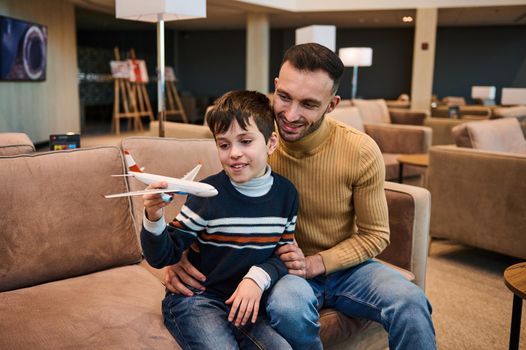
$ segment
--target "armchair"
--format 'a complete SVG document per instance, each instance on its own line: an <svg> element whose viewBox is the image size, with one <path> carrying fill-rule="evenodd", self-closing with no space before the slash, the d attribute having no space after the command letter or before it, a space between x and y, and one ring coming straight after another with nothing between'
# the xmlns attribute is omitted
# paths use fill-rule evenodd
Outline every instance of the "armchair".
<svg viewBox="0 0 526 350"><path fill-rule="evenodd" d="M327 115L337 120L371 136L378 145L382 153L386 169L386 180L393 180L398 178L399 165L396 159L400 154L427 153L431 145L432 133L430 127L411 125L402 125L383 123L367 123L362 120L362 116L360 110L356 107L344 107L337 108ZM426 169L410 166L404 168L405 176L413 176L421 174Z"/></svg>
<svg viewBox="0 0 526 350"><path fill-rule="evenodd" d="M430 162L427 175L427 186L432 196L430 236L450 239L460 243L520 258L526 259L526 222L523 217L526 210L526 185L524 178L526 171L526 141L517 120L513 118L466 123L455 127L453 133L457 145L433 146L430 151Z"/></svg>
<svg viewBox="0 0 526 350"><path fill-rule="evenodd" d="M388 265L398 270L405 276L424 289L428 240L430 201L429 192L423 188L395 183L385 182L385 190L389 211L389 219L391 235L391 244L378 258L388 262ZM221 166L217 158L217 153L213 140L183 140L163 138L131 137L123 140L122 147L130 151L137 162L153 172L173 176L181 176L199 160L204 164L198 178L200 179L220 170ZM331 309L323 309L320 314L321 337L326 349L335 350L354 348L359 349L387 349L387 334L379 324L347 317ZM174 200L174 204L165 208L165 215L167 219L175 217L183 203L185 197L177 196ZM133 198L133 205L138 228L141 223L142 205L140 198ZM145 186L130 179L130 190L138 190ZM163 276L162 271L156 270L152 272L158 276Z"/></svg>
<svg viewBox="0 0 526 350"><path fill-rule="evenodd" d="M364 122L370 124L377 123L398 124L419 125L423 125L424 120L429 113L422 111L417 111L401 108L389 108L385 100L381 99L371 100L356 99L352 100L352 104L358 108Z"/></svg>

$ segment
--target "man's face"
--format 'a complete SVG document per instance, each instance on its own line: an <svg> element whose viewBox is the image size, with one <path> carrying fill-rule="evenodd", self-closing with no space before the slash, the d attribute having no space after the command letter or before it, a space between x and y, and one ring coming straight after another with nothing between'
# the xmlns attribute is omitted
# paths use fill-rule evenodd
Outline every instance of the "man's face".
<svg viewBox="0 0 526 350"><path fill-rule="evenodd" d="M220 161L225 171L232 181L239 183L243 183L257 177L264 175L266 168L268 156L274 151L277 145L277 136L274 132L267 143L265 140L264 135L260 132L252 118L250 118L246 130L242 129L236 120L233 121L229 129L224 133L215 136Z"/></svg>
<svg viewBox="0 0 526 350"><path fill-rule="evenodd" d="M279 75L275 80L275 90L274 94L273 105L276 121L281 138L287 141L296 141L301 139L318 129L322 122L325 114L333 110L340 101L340 97L333 94L332 90L333 86L333 82L329 75L324 71L320 70L314 71L300 71L293 67L289 62L285 62L282 66Z"/></svg>

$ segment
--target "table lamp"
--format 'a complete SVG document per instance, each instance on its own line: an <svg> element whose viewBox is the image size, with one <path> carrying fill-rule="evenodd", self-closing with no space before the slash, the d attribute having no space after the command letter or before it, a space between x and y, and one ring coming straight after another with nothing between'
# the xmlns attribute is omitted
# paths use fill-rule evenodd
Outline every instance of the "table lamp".
<svg viewBox="0 0 526 350"><path fill-rule="evenodd" d="M116 0L116 18L158 23L157 24L157 70L158 104L159 136L164 138L165 134L164 126L165 116L164 91L165 87L164 34L164 21L180 20L206 17L206 0Z"/></svg>
<svg viewBox="0 0 526 350"><path fill-rule="evenodd" d="M310 26L304 27L296 29L295 34L295 44L313 43L317 43L324 46L328 48L334 52L336 47L336 26L332 25L312 25Z"/></svg>
<svg viewBox="0 0 526 350"><path fill-rule="evenodd" d="M372 66L372 48L362 47L349 47L347 48L339 48L339 56L343 63L347 67L353 67L352 87L351 100L356 98L357 85L358 77L358 67L365 66Z"/></svg>
<svg viewBox="0 0 526 350"><path fill-rule="evenodd" d="M482 101L484 105L492 105L496 104L494 103L496 92L496 87L494 86L472 86L471 93L471 98L474 99L480 100Z"/></svg>

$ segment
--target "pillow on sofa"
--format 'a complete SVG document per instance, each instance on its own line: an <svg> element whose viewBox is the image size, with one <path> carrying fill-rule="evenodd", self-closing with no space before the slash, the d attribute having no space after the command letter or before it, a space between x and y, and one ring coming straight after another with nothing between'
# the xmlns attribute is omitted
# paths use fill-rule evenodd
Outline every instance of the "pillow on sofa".
<svg viewBox="0 0 526 350"><path fill-rule="evenodd" d="M358 130L358 131L365 132L364 125L359 111L357 107L347 106L341 106L343 107L338 106L338 107L328 114L326 115L343 123L352 127Z"/></svg>
<svg viewBox="0 0 526 350"><path fill-rule="evenodd" d="M456 126L451 130L457 146L492 151L526 154L526 142L519 123L517 119L513 118L480 121L465 123Z"/></svg>
<svg viewBox="0 0 526 350"><path fill-rule="evenodd" d="M390 114L385 100L381 99L369 100L356 99L352 101L353 105L357 107L364 123L369 124L387 123L391 123Z"/></svg>

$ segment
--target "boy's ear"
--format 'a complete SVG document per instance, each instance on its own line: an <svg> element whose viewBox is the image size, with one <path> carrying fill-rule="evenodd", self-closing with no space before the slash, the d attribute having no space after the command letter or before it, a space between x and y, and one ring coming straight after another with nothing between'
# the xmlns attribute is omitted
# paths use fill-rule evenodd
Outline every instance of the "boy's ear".
<svg viewBox="0 0 526 350"><path fill-rule="evenodd" d="M278 145L278 138L276 132L273 132L270 137L267 143L268 152L267 150L268 155L270 155L274 152Z"/></svg>

